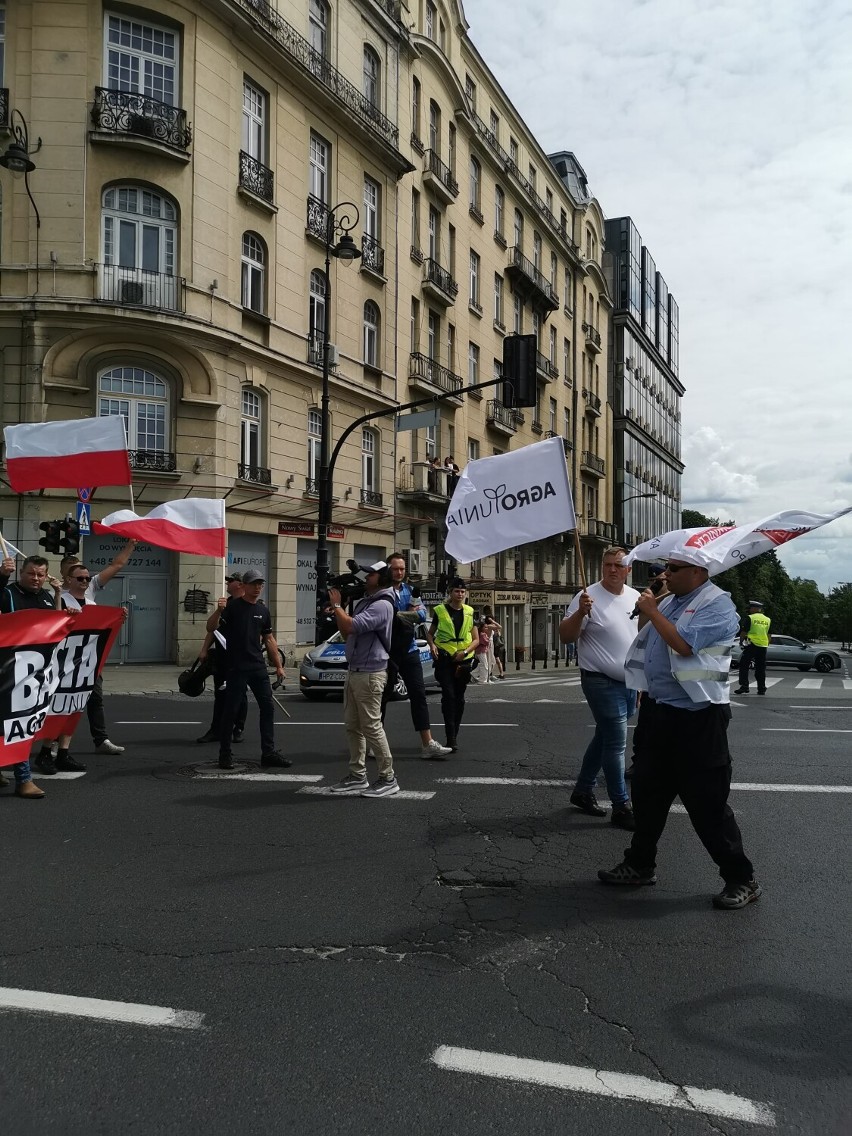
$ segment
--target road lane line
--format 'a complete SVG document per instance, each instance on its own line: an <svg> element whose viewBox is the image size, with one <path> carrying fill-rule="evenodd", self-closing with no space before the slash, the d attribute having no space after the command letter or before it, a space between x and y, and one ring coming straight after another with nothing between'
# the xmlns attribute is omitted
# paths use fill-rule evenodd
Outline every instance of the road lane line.
<svg viewBox="0 0 852 1136"><path fill-rule="evenodd" d="M784 732L807 733L852 733L852 729L811 728L761 728L761 732Z"/></svg>
<svg viewBox="0 0 852 1136"><path fill-rule="evenodd" d="M839 710L843 710L847 711L852 710L852 703L842 706L826 706L815 704L792 704L787 708L792 709L803 709L811 711Z"/></svg>
<svg viewBox="0 0 852 1136"><path fill-rule="evenodd" d="M0 987L0 1010L17 1010L60 1015L156 1027L166 1027L188 1029L198 1029L203 1025L204 1014L192 1011L184 1011L166 1007L66 995L39 991Z"/></svg>
<svg viewBox="0 0 852 1136"><path fill-rule="evenodd" d="M132 726L155 725L166 725L171 726L190 725L197 726L202 724L202 721L186 720L167 721L163 720L150 719L145 721L133 721L125 720L114 723L119 726L128 725Z"/></svg>
<svg viewBox="0 0 852 1136"><path fill-rule="evenodd" d="M212 771L208 773L199 773L194 775L192 780L210 780L233 781L237 780L263 782L286 782L315 783L323 780L325 775L284 774L259 772L255 773L239 773L224 771Z"/></svg>
<svg viewBox="0 0 852 1136"><path fill-rule="evenodd" d="M537 779L479 776L452 777L438 778L438 783L447 784L480 785L515 786L534 787L538 786L549 787L572 787L576 784L574 780L555 779Z"/></svg>
<svg viewBox="0 0 852 1136"><path fill-rule="evenodd" d="M820 678L806 678L799 681L796 685L795 689L810 690L820 690L824 681Z"/></svg>
<svg viewBox="0 0 852 1136"><path fill-rule="evenodd" d="M430 800L436 795L434 791L421 791L401 790L397 793L391 795L386 799L393 800ZM297 790L298 793L310 794L320 796L329 796L340 798L359 796L356 794L332 793L332 786L309 786Z"/></svg>
<svg viewBox="0 0 852 1136"><path fill-rule="evenodd" d="M86 776L86 771L80 771L76 772L70 771L58 771L53 774L45 774L33 770L31 775L34 780L47 780L51 781L66 780L74 780Z"/></svg>
<svg viewBox="0 0 852 1136"><path fill-rule="evenodd" d="M775 1127L775 1115L772 1105L718 1090L684 1086L634 1075L449 1046L438 1046L430 1060L439 1067L446 1070L540 1085L548 1087L702 1113L769 1127Z"/></svg>
<svg viewBox="0 0 852 1136"><path fill-rule="evenodd" d="M852 679L844 678L842 681L844 690L852 690Z"/></svg>
<svg viewBox="0 0 852 1136"><path fill-rule="evenodd" d="M443 784L495 786L552 787L574 787L575 780L553 779L541 779L481 776L438 777L438 783ZM774 783L732 783L731 790L761 792L822 793L834 793L845 794L852 793L852 786L836 785L821 785Z"/></svg>
<svg viewBox="0 0 852 1136"><path fill-rule="evenodd" d="M806 793L845 794L852 794L852 785L822 785L770 783L731 783L731 789L742 791Z"/></svg>

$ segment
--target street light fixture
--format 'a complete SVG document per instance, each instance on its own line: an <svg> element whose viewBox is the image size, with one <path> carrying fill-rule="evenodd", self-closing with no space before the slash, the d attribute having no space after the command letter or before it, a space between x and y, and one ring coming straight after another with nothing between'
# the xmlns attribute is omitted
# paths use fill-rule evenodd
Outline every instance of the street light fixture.
<svg viewBox="0 0 852 1136"><path fill-rule="evenodd" d="M325 260L324 273L325 295L325 311L323 331L320 463L318 486L318 518L316 564L316 605L315 642L320 643L325 636L325 622L322 617L322 609L325 604L329 571L328 530L331 520L332 488L329 473L330 440L329 435L329 381L330 359L331 293L330 264L332 256L348 264L361 257L361 253L351 235L360 218L358 207L353 202L343 202L327 210L325 220Z"/></svg>
<svg viewBox="0 0 852 1136"><path fill-rule="evenodd" d="M36 255L35 260L36 282L36 294L39 289L39 243L40 215L29 186L29 175L36 167L30 156L41 150L42 140L39 136L34 148L30 149L28 126L26 119L17 108L12 108L10 116L10 122L13 138L0 158L0 164L16 176L23 174L26 192L32 206L36 221Z"/></svg>

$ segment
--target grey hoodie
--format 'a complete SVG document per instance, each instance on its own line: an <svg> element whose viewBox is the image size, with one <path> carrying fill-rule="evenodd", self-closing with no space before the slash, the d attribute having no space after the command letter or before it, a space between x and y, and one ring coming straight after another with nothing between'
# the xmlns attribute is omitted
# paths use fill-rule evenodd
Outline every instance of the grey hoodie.
<svg viewBox="0 0 852 1136"><path fill-rule="evenodd" d="M387 648L390 644L392 619L396 609L395 594L392 588L381 589L369 596L365 596L355 604L353 611L353 629L345 642L345 653L350 669L369 672L377 672L386 670L389 655Z"/></svg>

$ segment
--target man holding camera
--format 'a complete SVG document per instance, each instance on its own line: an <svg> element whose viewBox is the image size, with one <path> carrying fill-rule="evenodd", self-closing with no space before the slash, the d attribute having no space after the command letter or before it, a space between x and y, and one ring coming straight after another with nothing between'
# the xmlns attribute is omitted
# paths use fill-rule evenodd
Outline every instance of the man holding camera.
<svg viewBox="0 0 852 1136"><path fill-rule="evenodd" d="M351 616L343 609L341 593L337 587L328 588L329 604L326 609L333 615L338 629L345 639L345 652L348 666L344 688L344 721L350 753L349 774L331 789L332 793L376 798L393 795L401 791L393 770L393 761L381 718L382 695L386 685L393 619L396 607L391 570L386 561L380 561L364 569L366 575L364 596L354 603ZM370 786L366 772L366 758L368 745L378 764L378 779Z"/></svg>

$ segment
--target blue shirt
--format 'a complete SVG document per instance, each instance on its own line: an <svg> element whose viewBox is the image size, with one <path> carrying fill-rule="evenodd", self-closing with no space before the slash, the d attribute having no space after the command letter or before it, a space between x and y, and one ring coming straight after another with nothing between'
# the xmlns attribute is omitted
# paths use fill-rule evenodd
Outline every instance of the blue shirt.
<svg viewBox="0 0 852 1136"><path fill-rule="evenodd" d="M412 591L411 587L407 582L403 581L400 585L399 590L394 589L394 593L397 610L400 612L407 612L411 606L412 602ZM426 622L427 618L427 613L425 605L421 602L415 607L421 622ZM412 641L409 651L410 654L419 650L415 637Z"/></svg>
<svg viewBox="0 0 852 1136"><path fill-rule="evenodd" d="M652 625L648 631L644 664L649 696L656 701L680 708L699 710L711 705L709 701L693 702L673 676L669 647ZM711 645L733 639L738 630L739 620L736 609L728 593L718 597L696 612L684 630L678 629L680 635L696 654ZM710 584L709 580L686 596L673 598L663 613L675 625L679 617L700 592Z"/></svg>

